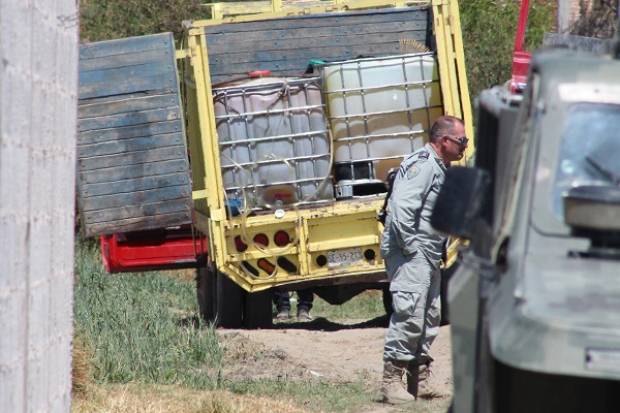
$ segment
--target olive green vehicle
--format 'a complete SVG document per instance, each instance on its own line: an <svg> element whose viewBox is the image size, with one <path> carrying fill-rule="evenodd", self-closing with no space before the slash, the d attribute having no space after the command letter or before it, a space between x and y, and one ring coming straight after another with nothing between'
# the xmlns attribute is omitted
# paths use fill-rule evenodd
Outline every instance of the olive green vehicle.
<svg viewBox="0 0 620 413"><path fill-rule="evenodd" d="M502 87L484 91L479 99L478 111L476 168L451 168L433 215L433 225L442 231L470 239L470 246L462 252L462 263L451 280L448 291L452 330L455 392L452 409L456 412L620 412L620 60L610 56L554 49L536 53L531 63L527 89L522 96L509 95Z"/></svg>

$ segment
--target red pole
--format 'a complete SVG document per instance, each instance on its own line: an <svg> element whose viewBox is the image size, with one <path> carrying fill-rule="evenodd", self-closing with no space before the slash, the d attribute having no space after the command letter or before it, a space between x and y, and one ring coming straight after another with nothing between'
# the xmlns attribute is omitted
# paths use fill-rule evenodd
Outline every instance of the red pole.
<svg viewBox="0 0 620 413"><path fill-rule="evenodd" d="M520 12L516 36L515 37L514 52L518 52L523 51L523 47L524 43L526 29L528 17L529 5L529 0L521 0Z"/></svg>

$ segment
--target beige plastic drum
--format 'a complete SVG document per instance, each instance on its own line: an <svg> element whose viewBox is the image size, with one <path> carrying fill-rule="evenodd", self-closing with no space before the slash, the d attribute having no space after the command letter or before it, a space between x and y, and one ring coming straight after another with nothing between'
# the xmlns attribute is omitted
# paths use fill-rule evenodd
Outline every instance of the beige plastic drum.
<svg viewBox="0 0 620 413"><path fill-rule="evenodd" d="M430 126L435 119L443 114L443 109L436 60L433 53L412 54L368 59L360 59L329 64L323 67L322 72L328 107L328 115L334 138L334 163L339 164L364 161L370 162L372 172L366 177L353 177L353 184L361 182L384 181L390 168L398 166L404 157L424 145L427 140Z"/></svg>

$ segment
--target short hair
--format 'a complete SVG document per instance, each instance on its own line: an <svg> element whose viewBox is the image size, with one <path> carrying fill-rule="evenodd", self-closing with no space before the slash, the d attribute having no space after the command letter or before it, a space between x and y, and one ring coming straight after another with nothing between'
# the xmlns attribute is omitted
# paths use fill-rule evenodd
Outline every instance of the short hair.
<svg viewBox="0 0 620 413"><path fill-rule="evenodd" d="M431 128L430 133L430 142L436 142L440 138L453 132L454 128L457 123L464 124L462 120L454 116L444 115L436 119Z"/></svg>

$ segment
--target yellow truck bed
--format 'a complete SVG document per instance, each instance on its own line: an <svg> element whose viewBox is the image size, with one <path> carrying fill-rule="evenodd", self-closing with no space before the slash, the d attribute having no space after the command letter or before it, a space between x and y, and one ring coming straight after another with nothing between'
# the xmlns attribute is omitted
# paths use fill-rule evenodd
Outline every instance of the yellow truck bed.
<svg viewBox="0 0 620 413"><path fill-rule="evenodd" d="M402 2L328 2L323 6L262 2L253 9L251 4L213 5L215 20L193 22L188 28L180 56L185 89L187 122L194 190L195 226L209 237L211 257L216 267L248 291L258 291L287 283L331 284L336 277L351 280L383 277L384 267L378 249L382 226L375 218L383 203L384 194L346 200L336 200L325 205L291 207L232 217L225 207L216 121L213 103L213 84L232 81L252 70L267 69L277 76L301 76L310 59L343 60L364 56L388 56L409 52L408 45L424 44L436 54L444 113L464 118L468 135L472 134L471 112L466 80L457 1L407 2L411 7ZM284 247L266 246L252 241L257 234L265 234L271 241L277 231L286 231L293 242ZM245 244L243 252L238 247L239 239ZM452 245L449 258L455 259ZM473 149L469 147L467 157L471 156Z"/></svg>

